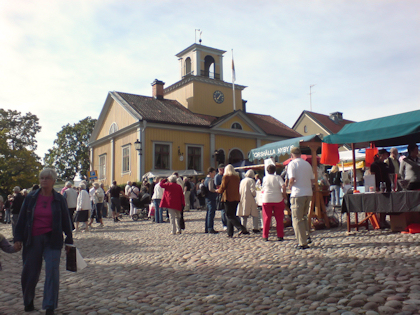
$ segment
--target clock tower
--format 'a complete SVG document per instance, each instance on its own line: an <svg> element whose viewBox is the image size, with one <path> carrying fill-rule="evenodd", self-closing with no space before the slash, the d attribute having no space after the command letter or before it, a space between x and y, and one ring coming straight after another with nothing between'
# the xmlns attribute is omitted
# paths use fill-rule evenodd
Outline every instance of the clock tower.
<svg viewBox="0 0 420 315"><path fill-rule="evenodd" d="M235 84L235 89L233 92L233 84L223 81L223 55L226 51L221 50L197 44L194 44L175 55L179 58L181 71L181 80L164 89L164 97L167 99L174 99L193 112L196 113L215 116L219 117L227 114L237 109L243 109L243 105L241 93L245 86ZM232 96L235 92L235 98ZM233 103L235 99L235 107Z"/></svg>

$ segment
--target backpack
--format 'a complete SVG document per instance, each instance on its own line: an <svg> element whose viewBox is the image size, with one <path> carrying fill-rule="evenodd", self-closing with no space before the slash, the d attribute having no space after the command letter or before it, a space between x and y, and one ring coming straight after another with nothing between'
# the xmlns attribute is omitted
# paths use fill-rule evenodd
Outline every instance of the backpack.
<svg viewBox="0 0 420 315"><path fill-rule="evenodd" d="M200 193L202 197L207 197L209 193L209 191L208 187L209 181L206 179L204 183L201 188L201 192Z"/></svg>
<svg viewBox="0 0 420 315"><path fill-rule="evenodd" d="M102 189L100 188L98 188L95 193L98 201L98 203L103 203L104 201L105 196Z"/></svg>

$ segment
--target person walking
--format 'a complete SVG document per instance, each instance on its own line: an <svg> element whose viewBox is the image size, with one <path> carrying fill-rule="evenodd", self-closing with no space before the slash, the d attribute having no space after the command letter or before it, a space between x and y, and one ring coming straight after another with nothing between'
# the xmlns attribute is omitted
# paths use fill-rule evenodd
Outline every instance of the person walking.
<svg viewBox="0 0 420 315"><path fill-rule="evenodd" d="M208 174L206 178L202 187L205 192L205 200L207 207L205 222L205 233L216 234L219 232L214 229L214 220L216 208L217 193L215 189L214 182L214 178L216 174L216 170L212 167L208 167Z"/></svg>
<svg viewBox="0 0 420 315"><path fill-rule="evenodd" d="M97 181L93 185L93 190L94 188L93 195L93 210L91 215L91 219L88 225L91 227L93 222L94 218L96 218L96 221L101 224L100 225L99 227L104 227L102 216L102 212L104 200L104 192Z"/></svg>
<svg viewBox="0 0 420 315"><path fill-rule="evenodd" d="M221 185L217 191L218 193L222 194L222 200L225 204L225 211L227 218L227 227L228 237L232 238L234 233L234 226L240 230L239 235L244 234L249 234L246 228L241 224L239 220L236 216L236 212L238 204L240 200L239 188L240 184L240 180L239 175L231 164L228 164L225 168L223 177Z"/></svg>
<svg viewBox="0 0 420 315"><path fill-rule="evenodd" d="M331 194L331 204L334 206L340 206L340 190L342 182L341 179L341 173L336 165L334 165L331 169L329 177L330 188Z"/></svg>
<svg viewBox="0 0 420 315"><path fill-rule="evenodd" d="M77 198L78 196L76 190L72 189L72 184L71 182L67 182L65 186L68 188L64 191L63 196L66 200L69 211L71 221L72 229L73 230L75 229L74 224L74 212L76 211L77 203Z"/></svg>
<svg viewBox="0 0 420 315"><path fill-rule="evenodd" d="M216 204L216 210L221 210L221 219L223 227L223 230L227 230L227 219L223 202L222 201L222 196L220 193L217 197ZM218 173L215 175L214 180L215 188L218 189L221 185L224 173L225 165L223 164L219 164L218 169Z"/></svg>
<svg viewBox="0 0 420 315"><path fill-rule="evenodd" d="M88 224L89 214L91 210L91 204L89 194L86 190L86 184L84 183L80 183L79 187L80 189L79 194L77 200L76 212L74 220L76 223L76 227L75 232L79 232L79 222L84 222L85 224L85 232L89 232L89 228Z"/></svg>
<svg viewBox="0 0 420 315"><path fill-rule="evenodd" d="M177 179L176 175L172 175L166 180L165 178L160 184L160 186L165 189L160 205L160 207L167 208L169 212L170 220L172 226L172 230L171 234L181 234L181 212L185 206L185 200L183 190L179 184L177 183Z"/></svg>
<svg viewBox="0 0 420 315"><path fill-rule="evenodd" d="M184 190L185 205L184 212L186 212L190 211L191 207L190 201L191 187L189 180L186 176L183 180L184 181L183 192Z"/></svg>
<svg viewBox="0 0 420 315"><path fill-rule="evenodd" d="M315 183L315 177L313 173L311 165L306 161L301 158L301 151L299 147L294 147L291 151L292 160L288 165L287 175L289 180L289 187L291 190L291 207L293 226L296 237L298 242L297 249L305 249L309 248L308 243L311 243L309 226L307 218L312 197L312 187Z"/></svg>
<svg viewBox="0 0 420 315"><path fill-rule="evenodd" d="M13 237L15 236L15 232L16 226L21 209L23 202L25 198L20 192L20 187L16 186L13 190L13 197L11 203L10 209L12 217L11 219L12 225L12 229Z"/></svg>
<svg viewBox="0 0 420 315"><path fill-rule="evenodd" d="M152 197L155 209L155 223L164 223L163 218L163 208L160 207L160 203L162 199L164 193L164 189L160 186L160 184L163 180L163 178L158 177L154 186L154 189Z"/></svg>
<svg viewBox="0 0 420 315"><path fill-rule="evenodd" d="M65 242L67 252L69 249L69 245L73 244L71 224L67 203L63 196L55 191L53 187L57 177L56 171L50 168L45 168L40 172L39 177L41 188L32 192L27 196L18 219L15 232L15 245L17 250L23 247L22 257L23 259L23 267L21 280L25 312L34 311L35 289L37 285L41 271L43 258L45 261L45 281L44 286L43 309L46 309L46 315L52 315L58 304L59 284L59 267L61 254L61 250L63 246L63 232L66 236Z"/></svg>
<svg viewBox="0 0 420 315"><path fill-rule="evenodd" d="M118 216L121 211L120 195L122 194L122 190L121 187L117 186L117 182L113 181L112 185L108 191L107 193L109 194L111 203L111 209L112 215L114 222L119 222Z"/></svg>
<svg viewBox="0 0 420 315"><path fill-rule="evenodd" d="M259 213L257 204L255 199L256 193L256 183L254 179L255 175L253 170L248 170L245 175L245 178L241 180L240 185L239 191L240 195L240 201L238 205L237 212L237 216L240 217L243 226L247 227L247 220L250 215L253 219L253 233L259 233Z"/></svg>
<svg viewBox="0 0 420 315"><path fill-rule="evenodd" d="M276 166L272 164L266 168L268 174L263 178L262 189L262 203L263 225L263 234L262 236L264 241L268 241L270 226L273 214L276 221L277 241L284 241L284 229L283 222L285 205L283 200L287 197L285 184L281 176L276 175Z"/></svg>

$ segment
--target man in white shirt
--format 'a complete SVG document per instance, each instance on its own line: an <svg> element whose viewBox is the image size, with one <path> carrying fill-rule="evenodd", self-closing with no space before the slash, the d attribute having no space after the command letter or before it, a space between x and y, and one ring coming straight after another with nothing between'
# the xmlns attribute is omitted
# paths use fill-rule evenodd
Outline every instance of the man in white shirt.
<svg viewBox="0 0 420 315"><path fill-rule="evenodd" d="M131 190L132 182L130 181L128 181L126 186L125 187L125 195L128 196L129 194L130 188Z"/></svg>
<svg viewBox="0 0 420 315"><path fill-rule="evenodd" d="M67 190L64 190L64 194L63 195L67 202L67 204L69 211L72 227L73 231L74 229L74 223L73 219L74 213L76 209L77 205L77 200L78 194L77 196L77 191L72 188L72 184L71 182L67 182L66 185Z"/></svg>
<svg viewBox="0 0 420 315"><path fill-rule="evenodd" d="M308 243L310 243L308 219L307 218L312 197L312 187L315 181L314 173L311 166L308 162L301 159L301 153L300 148L295 147L291 150L292 160L288 165L288 169L287 173L289 180L289 187L291 190L291 206L293 226L298 243L297 249L305 249L309 248Z"/></svg>

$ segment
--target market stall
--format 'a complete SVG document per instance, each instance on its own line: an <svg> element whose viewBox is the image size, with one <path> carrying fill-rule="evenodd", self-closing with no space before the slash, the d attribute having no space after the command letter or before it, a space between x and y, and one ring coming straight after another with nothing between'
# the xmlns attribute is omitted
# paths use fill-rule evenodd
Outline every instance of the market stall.
<svg viewBox="0 0 420 315"><path fill-rule="evenodd" d="M405 145L418 142L420 135L420 110L405 113L364 121L356 123L348 124L341 129L338 133L324 137L323 142L330 144L351 144L352 148L353 171L356 172L356 163L355 148L367 147L369 143L373 146L378 147ZM347 213L348 220L347 221L348 232L353 228L357 229L362 226L368 227L368 222L370 222L374 228L380 228L376 216L373 211L377 209L365 206L362 212L366 213L365 219L358 223L358 217L356 212L356 221L353 225L350 221L350 216L349 212L353 211L351 204L347 204L346 198L354 199L359 197L355 196L349 197L344 198L348 212ZM392 203L387 208L387 212L393 212ZM356 180L354 180L354 186L356 189ZM407 208L407 211L412 211L411 209Z"/></svg>
<svg viewBox="0 0 420 315"><path fill-rule="evenodd" d="M321 148L322 140L318 135L311 135L309 136L301 137L270 143L250 151L248 157L250 162L256 160L279 157L286 155L290 155L290 152L293 147L300 147L303 154L311 154L312 167L315 177L318 178L318 169L317 171L318 162L317 151ZM324 219L326 227L330 227L328 218L323 200L322 193L318 185L315 185L315 187L308 216L308 221L312 222L311 218L315 217Z"/></svg>

